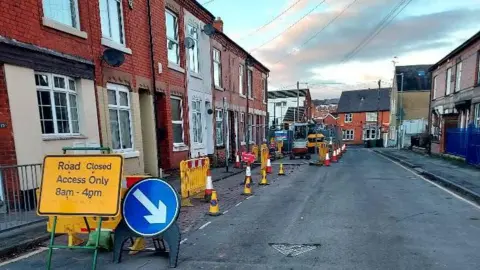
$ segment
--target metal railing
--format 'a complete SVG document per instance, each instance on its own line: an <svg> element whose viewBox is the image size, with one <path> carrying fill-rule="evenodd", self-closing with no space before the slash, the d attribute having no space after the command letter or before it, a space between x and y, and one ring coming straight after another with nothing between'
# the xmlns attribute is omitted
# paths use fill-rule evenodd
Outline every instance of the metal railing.
<svg viewBox="0 0 480 270"><path fill-rule="evenodd" d="M44 217L40 217L36 214L37 202L36 190L40 187L42 176L42 164L29 164L24 165L0 166L0 232L40 221L45 219Z"/></svg>

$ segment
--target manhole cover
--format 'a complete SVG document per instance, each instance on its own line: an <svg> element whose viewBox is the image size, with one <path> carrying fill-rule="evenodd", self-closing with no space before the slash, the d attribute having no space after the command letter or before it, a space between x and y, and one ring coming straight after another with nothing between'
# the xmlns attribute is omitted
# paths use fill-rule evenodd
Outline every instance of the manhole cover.
<svg viewBox="0 0 480 270"><path fill-rule="evenodd" d="M321 244L298 244L278 243L269 243L270 246L278 251L282 254L288 257L294 257L299 255L313 250L318 248Z"/></svg>

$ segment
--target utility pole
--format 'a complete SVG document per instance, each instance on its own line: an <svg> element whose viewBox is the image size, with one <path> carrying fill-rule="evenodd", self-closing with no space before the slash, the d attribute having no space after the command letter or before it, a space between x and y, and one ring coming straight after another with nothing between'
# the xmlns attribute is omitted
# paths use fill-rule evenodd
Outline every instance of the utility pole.
<svg viewBox="0 0 480 270"><path fill-rule="evenodd" d="M378 83L377 100L377 124L376 139L380 138L380 127L379 123L380 117L379 113L380 111L380 95L381 83L381 79L379 79Z"/></svg>
<svg viewBox="0 0 480 270"><path fill-rule="evenodd" d="M398 111L399 117L399 126L398 131L399 129L399 134L397 140L397 144L398 148L401 148L402 147L403 139L403 130L402 126L403 116L403 98L404 78L404 73L401 73L397 75L401 75L401 85L400 94L402 95L397 94L399 103L399 107ZM400 141L401 138L401 143Z"/></svg>
<svg viewBox="0 0 480 270"><path fill-rule="evenodd" d="M299 86L300 82L298 80L297 83L297 103L296 112L294 109L294 123L296 123L298 118L299 101L299 88L300 90Z"/></svg>

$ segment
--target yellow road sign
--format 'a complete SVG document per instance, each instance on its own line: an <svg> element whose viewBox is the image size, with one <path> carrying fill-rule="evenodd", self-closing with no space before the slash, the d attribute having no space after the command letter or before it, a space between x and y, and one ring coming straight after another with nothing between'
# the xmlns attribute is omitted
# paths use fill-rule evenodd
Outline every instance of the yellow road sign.
<svg viewBox="0 0 480 270"><path fill-rule="evenodd" d="M43 172L38 209L37 211L39 215L70 215L93 216L117 216L120 206L120 199L121 179L123 164L123 157L120 155L57 155L55 156L46 156L43 165Z"/></svg>

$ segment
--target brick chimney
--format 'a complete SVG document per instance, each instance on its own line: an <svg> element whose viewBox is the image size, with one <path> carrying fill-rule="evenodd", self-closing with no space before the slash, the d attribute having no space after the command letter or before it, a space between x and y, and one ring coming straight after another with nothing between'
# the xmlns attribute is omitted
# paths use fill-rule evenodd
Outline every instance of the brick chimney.
<svg viewBox="0 0 480 270"><path fill-rule="evenodd" d="M219 31L222 32L223 32L223 19L222 21L221 17L217 17L214 21L213 24L214 28Z"/></svg>

